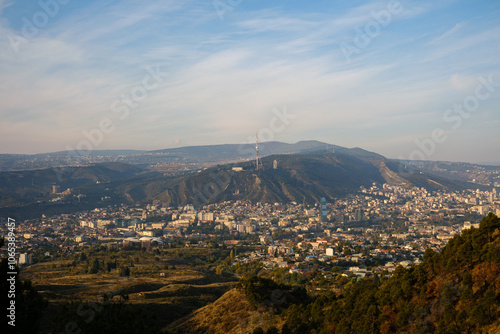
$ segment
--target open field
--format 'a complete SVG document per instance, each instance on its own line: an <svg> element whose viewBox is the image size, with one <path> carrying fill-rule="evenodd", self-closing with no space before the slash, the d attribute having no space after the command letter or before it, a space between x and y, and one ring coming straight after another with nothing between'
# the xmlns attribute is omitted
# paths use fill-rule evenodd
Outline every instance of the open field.
<svg viewBox="0 0 500 334"><path fill-rule="evenodd" d="M200 252L213 258L215 263L221 260L209 251L188 248L157 252L121 250L109 253L104 250L95 251L93 250L85 251L84 261L77 261L73 259L52 261L34 264L22 270L21 279L31 280L35 287L48 302L48 306L45 310L40 328L42 333L57 332L64 332L64 327L68 322L74 322L85 329L87 319L84 315L94 308L96 316L94 322L104 321L106 311L103 307L126 305L132 314L145 314L154 323L150 328L161 328L216 300L236 284L235 278L215 274L211 264L194 266ZM99 268L96 273L89 273L93 262L99 263ZM130 269L130 276L120 275L125 265ZM117 268L107 270L107 263L116 263ZM80 258L82 254L75 254L70 258Z"/></svg>

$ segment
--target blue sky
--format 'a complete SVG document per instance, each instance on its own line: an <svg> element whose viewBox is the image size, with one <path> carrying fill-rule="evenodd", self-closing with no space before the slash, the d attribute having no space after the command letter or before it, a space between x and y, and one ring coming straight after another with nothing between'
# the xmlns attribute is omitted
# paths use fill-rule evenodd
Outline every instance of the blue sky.
<svg viewBox="0 0 500 334"><path fill-rule="evenodd" d="M500 160L500 2L496 1L278 1L232 0L200 1L82 1L70 0L20 1L0 0L0 76L3 82L0 91L0 153L38 153L80 148L103 149L156 149L192 145L247 142L258 130L262 138L290 142L313 139L348 147L360 147L394 158L482 162ZM276 112L292 115L285 123L277 118ZM156 70L161 73L158 82L150 74ZM455 104L462 105L462 114L453 109Z"/></svg>

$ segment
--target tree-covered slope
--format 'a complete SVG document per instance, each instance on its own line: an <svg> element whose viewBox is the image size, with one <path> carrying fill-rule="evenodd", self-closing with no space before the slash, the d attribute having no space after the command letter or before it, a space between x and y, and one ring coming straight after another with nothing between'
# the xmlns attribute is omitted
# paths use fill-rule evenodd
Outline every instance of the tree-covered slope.
<svg viewBox="0 0 500 334"><path fill-rule="evenodd" d="M500 219L491 213L481 221L479 229L464 230L462 234L451 239L440 254L430 250L426 250L423 263L407 269L398 267L392 277L386 280L377 278L364 280L348 285L341 296L329 295L320 297L308 305L298 305L288 309L285 317L290 328L302 328L302 332L309 333L311 329L319 333L469 333L492 332L500 330L498 322L500 307Z"/></svg>
<svg viewBox="0 0 500 334"><path fill-rule="evenodd" d="M241 333L315 333L449 333L500 333L500 218L491 214L482 220L478 229L472 228L451 239L440 254L428 249L422 263L408 268L398 267L390 278L376 276L359 280L349 281L343 288L341 293L326 291L316 293L308 297L300 286L293 287L255 276L242 279L238 287L223 298L168 328L177 334L181 328L184 333L205 333L239 332L239 323L252 317L260 320ZM244 301L227 297L237 295L246 297ZM238 314L233 314L232 309L238 309ZM244 302L245 308L237 306Z"/></svg>

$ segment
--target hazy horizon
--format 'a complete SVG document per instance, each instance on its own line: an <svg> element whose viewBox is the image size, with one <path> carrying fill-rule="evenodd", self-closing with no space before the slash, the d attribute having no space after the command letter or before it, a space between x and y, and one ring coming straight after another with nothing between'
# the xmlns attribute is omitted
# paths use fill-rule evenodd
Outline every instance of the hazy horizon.
<svg viewBox="0 0 500 334"><path fill-rule="evenodd" d="M146 149L148 148L140 149L131 149L125 148L109 149L105 149L83 150L81 151L75 150L69 152L73 152L67 156L82 155L89 153L87 152L112 151L128 151L147 152L151 152L160 150L177 149L181 148L210 146L227 145L239 145L243 144L248 145L254 145L254 143L244 142L240 143L231 143L209 144L190 145L186 146L181 146L159 149ZM435 160L429 159L422 161L447 162L468 163L477 164L481 164L495 166L500 166L500 161L463 161L441 160ZM25 155L33 155L62 153L63 152L68 152L64 150L62 151L39 152L35 153L0 153L0 154ZM260 142L259 144L261 148L265 147L266 143L274 142L278 142L292 145L301 142L314 141L318 140L310 139L312 140L301 140L297 142L288 142L278 141ZM391 159L402 160L397 157L383 156L386 158ZM336 146L340 145L318 141L325 144ZM360 147L345 147L349 149L358 148L365 149ZM401 159L408 161L418 161L420 160L415 160ZM379 153L374 151L373 151L373 153Z"/></svg>

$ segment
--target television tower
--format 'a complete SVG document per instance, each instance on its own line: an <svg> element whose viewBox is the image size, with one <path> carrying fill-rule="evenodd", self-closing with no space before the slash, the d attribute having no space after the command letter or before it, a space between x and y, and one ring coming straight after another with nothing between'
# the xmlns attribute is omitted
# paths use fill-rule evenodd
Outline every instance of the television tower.
<svg viewBox="0 0 500 334"><path fill-rule="evenodd" d="M256 133L256 170L262 170L264 169L262 163L262 162L259 155L259 146L258 133Z"/></svg>

